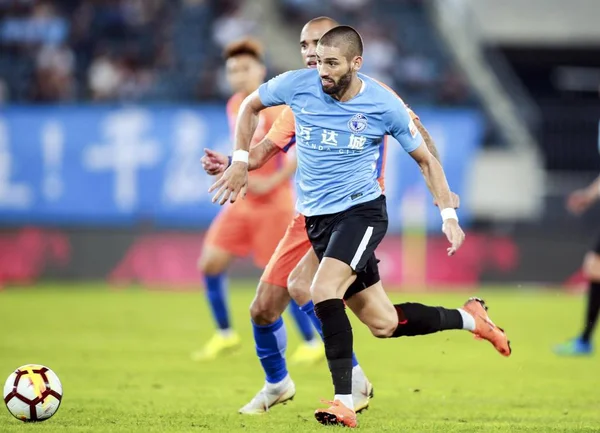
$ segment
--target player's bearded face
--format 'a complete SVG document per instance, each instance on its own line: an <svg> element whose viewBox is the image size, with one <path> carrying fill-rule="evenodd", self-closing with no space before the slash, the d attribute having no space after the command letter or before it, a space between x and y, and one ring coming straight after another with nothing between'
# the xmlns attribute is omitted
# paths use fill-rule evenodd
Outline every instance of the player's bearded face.
<svg viewBox="0 0 600 433"><path fill-rule="evenodd" d="M339 95L344 93L348 88L351 83L354 72L352 65L341 50L337 47L330 47L319 45L317 48L317 68L320 76L322 88L324 92L330 95Z"/></svg>
<svg viewBox="0 0 600 433"><path fill-rule="evenodd" d="M324 92L331 95L339 94L343 94L346 90L350 84L352 79L352 70L348 67L345 73L338 77L337 79L330 75L326 77L322 76L321 81L322 87Z"/></svg>

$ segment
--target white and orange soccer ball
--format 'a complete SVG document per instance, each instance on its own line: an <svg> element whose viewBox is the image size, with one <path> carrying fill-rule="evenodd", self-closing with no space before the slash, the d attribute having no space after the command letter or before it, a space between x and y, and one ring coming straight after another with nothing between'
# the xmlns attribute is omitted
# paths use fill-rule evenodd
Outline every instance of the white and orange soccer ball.
<svg viewBox="0 0 600 433"><path fill-rule="evenodd" d="M7 379L4 386L3 399L10 413L18 419L25 422L43 421L53 416L57 411L61 403L63 391L61 383L57 375L47 367L41 365L31 364L27 364L16 369Z"/></svg>

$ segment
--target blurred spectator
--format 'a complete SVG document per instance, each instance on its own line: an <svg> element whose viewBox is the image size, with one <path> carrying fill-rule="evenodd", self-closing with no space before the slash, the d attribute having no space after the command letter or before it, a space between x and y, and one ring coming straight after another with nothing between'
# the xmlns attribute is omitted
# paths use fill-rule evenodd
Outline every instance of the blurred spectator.
<svg viewBox="0 0 600 433"><path fill-rule="evenodd" d="M119 89L124 79L122 71L116 61L110 56L106 54L101 54L93 60L88 72L88 84L92 99L96 101L104 101L116 99L119 93Z"/></svg>
<svg viewBox="0 0 600 433"><path fill-rule="evenodd" d="M118 89L118 95L120 100L133 101L144 99L146 95L150 92L154 79L154 75L151 69L146 67L139 63L137 59L131 57L122 59L120 64L122 72L123 79Z"/></svg>
<svg viewBox="0 0 600 433"><path fill-rule="evenodd" d="M142 99L150 92L154 79L154 74L150 68L145 67L133 56L126 56L116 57L105 54L101 54L95 58L89 70L88 79L88 84L92 99L96 101L105 101L116 100L133 101Z"/></svg>
<svg viewBox="0 0 600 433"><path fill-rule="evenodd" d="M43 102L56 102L73 100L75 96L74 91L73 73L75 64L73 52L66 46L45 45L38 53L36 61L35 84L33 96L32 100Z"/></svg>

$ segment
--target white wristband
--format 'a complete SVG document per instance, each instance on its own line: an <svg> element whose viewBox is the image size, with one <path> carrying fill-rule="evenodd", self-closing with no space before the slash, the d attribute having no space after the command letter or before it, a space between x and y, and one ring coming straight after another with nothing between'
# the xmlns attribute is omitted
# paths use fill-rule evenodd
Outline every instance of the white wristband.
<svg viewBox="0 0 600 433"><path fill-rule="evenodd" d="M232 162L242 162L248 164L249 158L249 152L244 150L235 150L233 153L232 158Z"/></svg>
<svg viewBox="0 0 600 433"><path fill-rule="evenodd" d="M454 219L458 222L458 217L455 209L451 208L446 208L441 211L441 214L443 222L444 222L449 219Z"/></svg>

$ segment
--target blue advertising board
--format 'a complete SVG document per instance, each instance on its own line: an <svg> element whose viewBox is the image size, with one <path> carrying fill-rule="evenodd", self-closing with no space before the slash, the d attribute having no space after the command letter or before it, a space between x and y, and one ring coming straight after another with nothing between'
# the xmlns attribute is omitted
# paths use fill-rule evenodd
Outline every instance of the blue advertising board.
<svg viewBox="0 0 600 433"><path fill-rule="evenodd" d="M204 147L230 152L231 142L224 105L115 106L8 106L0 109L0 224L124 226L147 222L160 226L206 227L220 209L212 204L207 190L213 179L203 172L200 162ZM467 177L482 136L482 117L475 110L417 109L437 143L451 187L460 195L465 191ZM389 202L391 230L402 228L402 222L427 216L428 227L439 230L439 214L427 194L417 165L393 143L388 149L386 175L386 192ZM460 222L469 222L468 201L463 198Z"/></svg>

